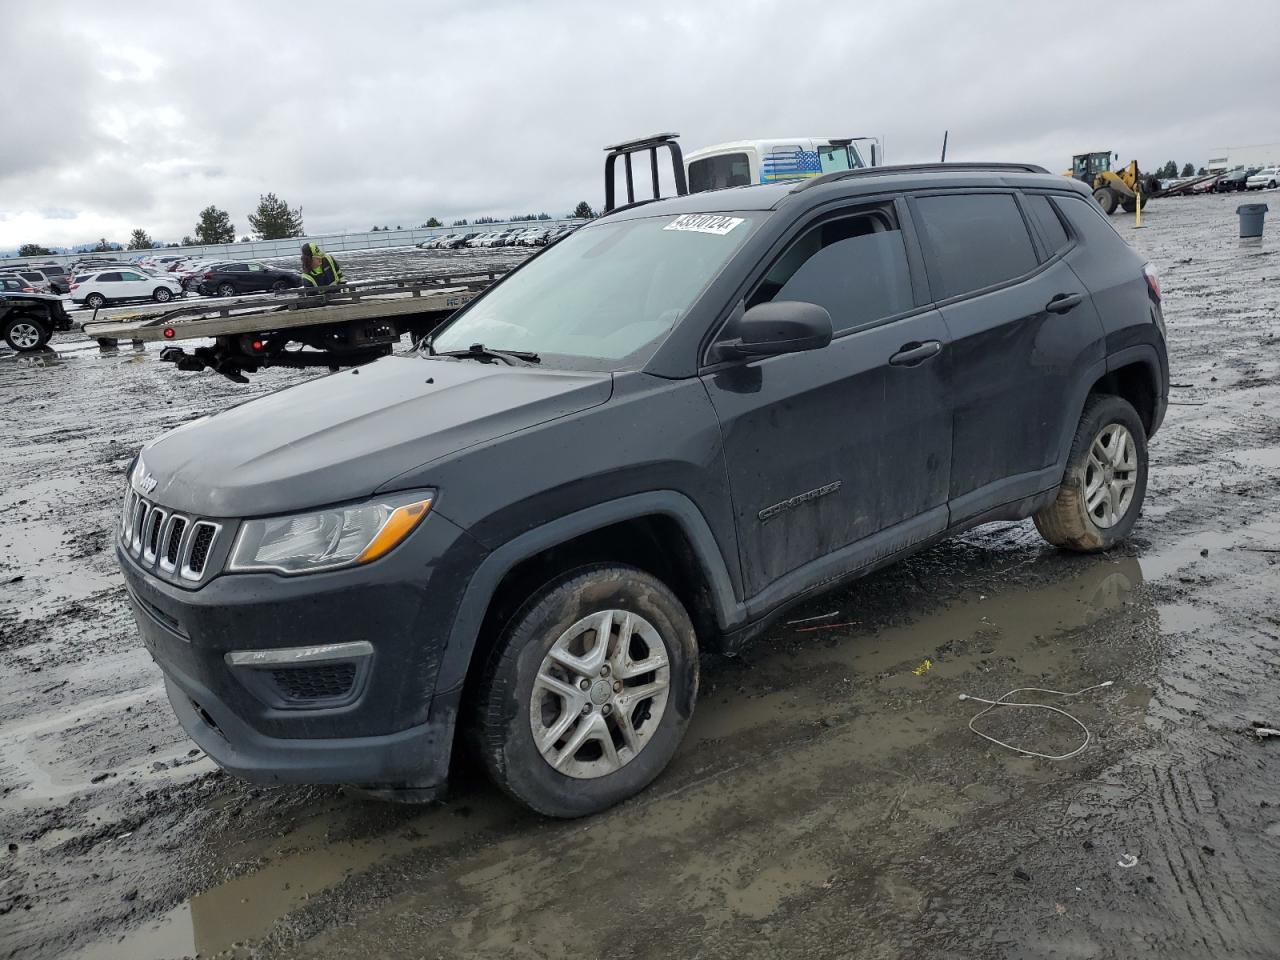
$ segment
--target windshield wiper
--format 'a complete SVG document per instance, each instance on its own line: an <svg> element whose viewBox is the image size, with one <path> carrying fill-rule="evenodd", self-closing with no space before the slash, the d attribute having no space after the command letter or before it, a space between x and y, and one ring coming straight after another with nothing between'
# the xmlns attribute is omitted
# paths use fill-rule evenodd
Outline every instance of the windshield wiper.
<svg viewBox="0 0 1280 960"><path fill-rule="evenodd" d="M510 365L515 361L534 364L542 362L540 356L534 352L507 350L492 350L487 348L482 344L477 343L464 350L438 352L432 351L432 355L450 357L475 359L483 361L488 360L500 360Z"/></svg>

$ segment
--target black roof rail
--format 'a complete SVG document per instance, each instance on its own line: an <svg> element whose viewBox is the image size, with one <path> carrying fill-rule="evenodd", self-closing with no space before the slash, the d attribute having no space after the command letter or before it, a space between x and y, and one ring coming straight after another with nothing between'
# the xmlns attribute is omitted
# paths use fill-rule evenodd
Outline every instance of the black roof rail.
<svg viewBox="0 0 1280 960"><path fill-rule="evenodd" d="M646 151L650 154L650 170L652 181L653 199L660 199L658 156L659 149L666 149L670 154L677 196L683 196L688 193L681 149L676 141L679 135L673 132L652 135L618 143L604 148L607 154L605 169L605 201L603 213L608 213L620 207L615 201L614 166L619 156L624 159L626 189L628 206L636 203L631 154Z"/></svg>
<svg viewBox="0 0 1280 960"><path fill-rule="evenodd" d="M1016 172L1042 174L1050 174L1045 168L1034 164L999 162L952 162L948 163L930 163L868 167L833 172L805 180L793 187L790 193L797 193L815 186L855 177L897 174L895 173L970 171L989 172Z"/></svg>

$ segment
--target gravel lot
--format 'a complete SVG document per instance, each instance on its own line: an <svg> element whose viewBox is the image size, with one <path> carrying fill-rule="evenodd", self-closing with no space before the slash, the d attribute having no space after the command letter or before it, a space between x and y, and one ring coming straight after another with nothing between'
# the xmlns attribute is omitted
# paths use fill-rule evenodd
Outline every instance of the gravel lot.
<svg viewBox="0 0 1280 960"><path fill-rule="evenodd" d="M448 801L423 808L385 806L338 788L257 789L220 774L180 732L135 632L109 546L128 462L137 446L162 430L316 374L266 370L242 388L212 373L182 374L145 352L104 355L77 334L60 334L53 353L0 360L5 485L0 501L0 958L301 957L1073 957L1276 957L1280 942L1280 741L1254 737L1254 724L1280 724L1280 241L1238 241L1233 196L1153 201L1139 230L1117 216L1117 227L1162 271L1176 402L1154 444L1147 507L1130 544L1106 557L1067 556L1044 545L1029 522L982 527L798 610L794 619L838 613L824 621L781 626L737 659L707 658L702 699L689 736L669 771L639 798L583 823L546 822L515 807L465 767ZM1019 685L1073 690L1114 680L1070 706L1097 738L1078 758L1058 763L1021 758L974 736L962 692L993 698ZM1060 717L1015 711L988 719L992 734L1051 754L1071 749L1079 733ZM342 259L354 277L480 257L408 252Z"/></svg>

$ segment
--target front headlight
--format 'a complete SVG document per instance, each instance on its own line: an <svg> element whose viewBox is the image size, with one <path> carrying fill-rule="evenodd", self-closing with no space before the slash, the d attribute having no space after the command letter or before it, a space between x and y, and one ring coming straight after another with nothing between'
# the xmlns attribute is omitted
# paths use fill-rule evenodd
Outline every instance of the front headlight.
<svg viewBox="0 0 1280 960"><path fill-rule="evenodd" d="M429 511L434 495L430 490L382 497L364 503L277 517L247 520L242 524L233 549L228 569L233 572L272 571L287 574L305 573L370 562L389 552L411 532Z"/></svg>

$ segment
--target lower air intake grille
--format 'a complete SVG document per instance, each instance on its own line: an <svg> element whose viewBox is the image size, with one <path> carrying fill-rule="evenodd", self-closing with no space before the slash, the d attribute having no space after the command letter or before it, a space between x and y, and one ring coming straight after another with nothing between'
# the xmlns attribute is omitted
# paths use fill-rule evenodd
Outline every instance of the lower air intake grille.
<svg viewBox="0 0 1280 960"><path fill-rule="evenodd" d="M337 663L328 665L302 668L282 668L271 671L273 680L284 698L294 702L298 702L341 699L349 695L355 683L357 667L352 663Z"/></svg>

